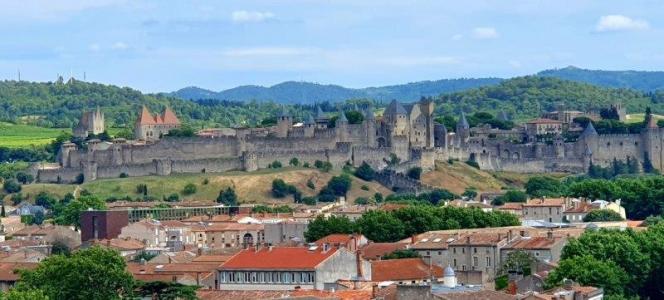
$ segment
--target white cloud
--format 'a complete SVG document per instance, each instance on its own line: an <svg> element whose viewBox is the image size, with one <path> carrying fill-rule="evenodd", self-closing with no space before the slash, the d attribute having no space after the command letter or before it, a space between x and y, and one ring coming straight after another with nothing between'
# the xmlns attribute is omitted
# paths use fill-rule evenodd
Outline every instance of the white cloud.
<svg viewBox="0 0 664 300"><path fill-rule="evenodd" d="M494 39L499 37L499 35L496 29L492 27L478 27L473 29L473 37L477 39Z"/></svg>
<svg viewBox="0 0 664 300"><path fill-rule="evenodd" d="M99 44L95 43L90 45L89 46L89 50L95 52L97 52L101 50L101 48Z"/></svg>
<svg viewBox="0 0 664 300"><path fill-rule="evenodd" d="M252 48L243 48L231 49L227 50L222 53L224 56L235 57L264 56L291 56L309 54L315 52L316 50L312 48L283 47L256 47Z"/></svg>
<svg viewBox="0 0 664 300"><path fill-rule="evenodd" d="M117 42L112 45L112 49L119 50L124 50L129 48L129 47L126 43L122 42Z"/></svg>
<svg viewBox="0 0 664 300"><path fill-rule="evenodd" d="M649 28L649 24L647 21L638 19L633 19L623 15L608 15L600 17L597 23L595 29L598 32L624 31L641 30L645 30Z"/></svg>
<svg viewBox="0 0 664 300"><path fill-rule="evenodd" d="M463 37L463 35L461 34L456 34L452 36L451 39L457 41L457 40L461 40Z"/></svg>
<svg viewBox="0 0 664 300"><path fill-rule="evenodd" d="M268 11L264 12L239 10L241 11L234 11L231 16L232 21L237 23L254 22L261 22L270 19L274 18L275 15L271 12Z"/></svg>

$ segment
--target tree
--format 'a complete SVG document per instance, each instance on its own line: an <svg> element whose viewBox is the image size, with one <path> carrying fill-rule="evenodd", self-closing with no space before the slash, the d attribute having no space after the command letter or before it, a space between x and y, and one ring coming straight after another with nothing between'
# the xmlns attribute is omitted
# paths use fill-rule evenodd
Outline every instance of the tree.
<svg viewBox="0 0 664 300"><path fill-rule="evenodd" d="M272 196L276 198L282 198L288 195L291 189L290 190L290 185L286 184L284 180L280 179L274 179L272 183L272 187L271 192L272 190Z"/></svg>
<svg viewBox="0 0 664 300"><path fill-rule="evenodd" d="M299 161L298 158L294 157L289 161L289 165L297 167L299 165Z"/></svg>
<svg viewBox="0 0 664 300"><path fill-rule="evenodd" d="M349 111L345 113L345 114L349 124L360 124L364 121L364 117L362 113L358 111Z"/></svg>
<svg viewBox="0 0 664 300"><path fill-rule="evenodd" d="M476 189L471 187L465 189L464 193L462 193L462 196L466 197L470 200L474 200L477 195L478 194Z"/></svg>
<svg viewBox="0 0 664 300"><path fill-rule="evenodd" d="M405 227L403 223L392 214L389 212L375 210L364 213L357 221L358 230L370 240L377 242L392 242L404 237Z"/></svg>
<svg viewBox="0 0 664 300"><path fill-rule="evenodd" d="M351 220L344 216L337 217L333 215L327 218L319 214L314 220L310 222L304 235L308 243L309 242L314 242L327 235L332 234L339 233L348 234L356 232L355 224Z"/></svg>
<svg viewBox="0 0 664 300"><path fill-rule="evenodd" d="M280 161L276 160L272 162L269 166L269 168L277 169L282 168L282 163Z"/></svg>
<svg viewBox="0 0 664 300"><path fill-rule="evenodd" d="M418 180L420 179L422 172L422 168L420 167L412 167L414 168L410 168L407 173L407 176L413 179Z"/></svg>
<svg viewBox="0 0 664 300"><path fill-rule="evenodd" d="M5 216L6 218L6 212L4 203L3 202L1 209L0 216L4 218Z"/></svg>
<svg viewBox="0 0 664 300"><path fill-rule="evenodd" d="M45 295L43 291L38 289L32 289L24 290L10 289L5 295L0 294L0 299L7 300L49 300L49 296Z"/></svg>
<svg viewBox="0 0 664 300"><path fill-rule="evenodd" d="M179 202L180 200L179 195L176 193L171 193L165 200L169 202Z"/></svg>
<svg viewBox="0 0 664 300"><path fill-rule="evenodd" d="M510 202L514 202L525 203L527 200L527 195L525 192L517 190L509 190L502 195L495 198L492 202L493 205L502 205L503 203Z"/></svg>
<svg viewBox="0 0 664 300"><path fill-rule="evenodd" d="M77 229L80 228L79 218L81 212L89 209L90 208L100 210L106 208L105 202L101 200L95 196L82 196L77 199L73 200L62 209L62 211L56 214L54 212L54 218L56 223L62 225L74 225Z"/></svg>
<svg viewBox="0 0 664 300"><path fill-rule="evenodd" d="M364 162L363 162L360 167L356 169L354 175L357 177L362 179L366 181L371 181L374 179L375 175L375 171L368 163Z"/></svg>
<svg viewBox="0 0 664 300"><path fill-rule="evenodd" d="M642 164L642 168L644 173L657 173L657 171L654 167L650 159L649 155L648 151L644 152L644 160Z"/></svg>
<svg viewBox="0 0 664 300"><path fill-rule="evenodd" d="M531 268L532 264L536 261L535 257L531 254L527 252L521 250L517 250L508 253L500 269L499 274L506 274L512 272L522 273L525 277L531 274Z"/></svg>
<svg viewBox="0 0 664 300"><path fill-rule="evenodd" d="M11 179L8 179L7 181L6 179L3 185L3 189L8 193L16 193L20 192L22 188L20 184L15 180Z"/></svg>
<svg viewBox="0 0 664 300"><path fill-rule="evenodd" d="M57 201L57 199L49 195L49 194L45 192L42 192L38 193L35 199L35 204L38 205L42 206L48 209L52 208L52 207Z"/></svg>
<svg viewBox="0 0 664 300"><path fill-rule="evenodd" d="M19 172L17 173L16 174L16 180L22 184L27 184L31 183L34 179L34 178L31 174L27 174L23 172Z"/></svg>
<svg viewBox="0 0 664 300"><path fill-rule="evenodd" d="M126 265L124 260L117 251L98 247L94 247L79 251L67 257L60 255L51 256L43 260L36 269L20 271L20 280L16 288L20 291L26 291L34 289L40 289L51 299L120 299L131 295L134 283L132 275L126 271Z"/></svg>
<svg viewBox="0 0 664 300"><path fill-rule="evenodd" d="M614 211L606 209L601 209L597 210L594 210L588 213L583 219L584 222L597 222L616 221L620 221L624 220L620 214Z"/></svg>
<svg viewBox="0 0 664 300"><path fill-rule="evenodd" d="M551 177L545 176L534 176L529 179L525 185L526 193L533 197L559 197L561 194L563 189L561 183L556 179Z"/></svg>
<svg viewBox="0 0 664 300"><path fill-rule="evenodd" d="M220 191L220 193L217 199L217 202L225 205L226 206L237 206L238 204L238 199L234 189L232 187L228 187L224 190Z"/></svg>
<svg viewBox="0 0 664 300"><path fill-rule="evenodd" d="M193 183L189 183L185 185L182 191L182 194L185 195L191 195L196 193L197 192L197 188L195 184Z"/></svg>
<svg viewBox="0 0 664 300"><path fill-rule="evenodd" d="M75 183L77 184L81 184L85 181L85 177L83 173L81 173L77 175L75 179Z"/></svg>
<svg viewBox="0 0 664 300"><path fill-rule="evenodd" d="M382 256L381 259L383 260L396 259L413 258L417 258L421 256L415 251L411 249L404 249L402 250L396 250L388 254Z"/></svg>
<svg viewBox="0 0 664 300"><path fill-rule="evenodd" d="M196 290L200 288L197 286L184 285L176 282L153 281L149 282L138 282L138 294L141 296L157 300L194 300L198 299L196 295Z"/></svg>
<svg viewBox="0 0 664 300"><path fill-rule="evenodd" d="M610 260L602 260L589 255L583 255L561 260L558 267L553 270L549 275L546 281L548 286L553 286L561 284L564 279L570 279L582 285L586 285L600 287L604 289L605 293L615 295L613 294L621 295L627 293L626 288L630 283L630 279L623 269L614 262Z"/></svg>
<svg viewBox="0 0 664 300"><path fill-rule="evenodd" d="M349 175L344 174L332 177L326 186L333 192L334 195L339 196L345 196L350 189L351 188L352 180Z"/></svg>

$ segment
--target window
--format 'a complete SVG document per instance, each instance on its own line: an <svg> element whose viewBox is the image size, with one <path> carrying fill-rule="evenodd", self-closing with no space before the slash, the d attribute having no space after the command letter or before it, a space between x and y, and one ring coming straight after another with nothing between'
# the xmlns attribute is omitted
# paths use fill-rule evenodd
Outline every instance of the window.
<svg viewBox="0 0 664 300"><path fill-rule="evenodd" d="M476 246L473 250L474 253L477 253L477 248Z"/></svg>
<svg viewBox="0 0 664 300"><path fill-rule="evenodd" d="M490 257L486 257L486 266L489 267L491 266L491 259Z"/></svg>
<svg viewBox="0 0 664 300"><path fill-rule="evenodd" d="M478 257L474 256L476 257L473 257L473 266L478 266Z"/></svg>
<svg viewBox="0 0 664 300"><path fill-rule="evenodd" d="M430 256L430 251L427 251L426 254L428 256Z"/></svg>
<svg viewBox="0 0 664 300"><path fill-rule="evenodd" d="M453 248L453 254L456 254L456 248Z"/></svg>
<svg viewBox="0 0 664 300"><path fill-rule="evenodd" d="M453 266L456 267L457 265L457 260L455 259L453 259Z"/></svg>
<svg viewBox="0 0 664 300"><path fill-rule="evenodd" d="M466 266L464 265L462 265L462 271L465 271L466 270Z"/></svg>
<svg viewBox="0 0 664 300"><path fill-rule="evenodd" d="M553 208L549 207L549 214L552 214L552 209Z"/></svg>
<svg viewBox="0 0 664 300"><path fill-rule="evenodd" d="M535 254L535 256L539 256L540 255L539 251L536 251Z"/></svg>
<svg viewBox="0 0 664 300"><path fill-rule="evenodd" d="M465 253L465 248L460 248L462 249L462 253L466 254Z"/></svg>
<svg viewBox="0 0 664 300"><path fill-rule="evenodd" d="M442 251L438 251L438 254L439 256L442 255Z"/></svg>

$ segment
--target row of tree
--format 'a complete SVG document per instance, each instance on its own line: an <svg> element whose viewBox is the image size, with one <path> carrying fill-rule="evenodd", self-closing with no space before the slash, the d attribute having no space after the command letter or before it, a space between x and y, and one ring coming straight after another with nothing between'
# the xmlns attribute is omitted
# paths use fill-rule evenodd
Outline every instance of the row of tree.
<svg viewBox="0 0 664 300"><path fill-rule="evenodd" d="M341 233L362 233L369 239L376 242L395 242L413 235L434 230L512 226L520 225L518 218L512 214L500 212L485 212L479 209L473 208L440 207L427 205L413 205L393 211L374 210L364 213L357 221L352 221L345 217L332 216L327 218L320 216L310 223L305 234L307 241L312 242L330 234Z"/></svg>

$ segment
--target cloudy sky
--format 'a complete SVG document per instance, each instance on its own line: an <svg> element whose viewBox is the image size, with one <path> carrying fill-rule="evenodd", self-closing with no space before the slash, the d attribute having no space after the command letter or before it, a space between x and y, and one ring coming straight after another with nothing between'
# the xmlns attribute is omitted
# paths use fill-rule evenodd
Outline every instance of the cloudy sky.
<svg viewBox="0 0 664 300"><path fill-rule="evenodd" d="M192 85L217 90L248 84L269 85L288 80L301 80L355 87L374 86L445 78L525 75L545 69L571 65L595 69L664 70L664 1L566 0L424 1L396 0L309 0L235 1L99 0L95 1L1 0L0 6L0 79L15 79L19 68L23 79L37 81L54 80L58 74L71 74L80 79L85 71L88 80L133 87L148 92L169 91Z"/></svg>

